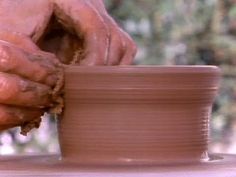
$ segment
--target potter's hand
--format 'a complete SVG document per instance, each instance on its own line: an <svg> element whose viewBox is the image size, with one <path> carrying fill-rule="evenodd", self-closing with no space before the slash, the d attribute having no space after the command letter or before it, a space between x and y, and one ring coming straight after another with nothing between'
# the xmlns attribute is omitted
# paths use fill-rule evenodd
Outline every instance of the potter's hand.
<svg viewBox="0 0 236 177"><path fill-rule="evenodd" d="M39 126L40 121L39 117L43 114L45 107L50 107L52 90L57 80L57 71L56 66L60 64L53 54L40 51L31 40L26 36L4 30L0 30L0 53L0 130L11 128L18 125L25 126L30 122L32 123L31 128Z"/></svg>
<svg viewBox="0 0 236 177"><path fill-rule="evenodd" d="M56 54L61 61L68 64L73 60L73 62L82 65L108 65L131 64L136 52L136 46L130 37L123 31L119 27L107 13L102 0L22 0L18 1L6 0L0 0L0 27L13 31L19 32L28 36L44 50Z"/></svg>
<svg viewBox="0 0 236 177"><path fill-rule="evenodd" d="M55 86L57 62L56 55L63 63L71 63L72 61L76 64L85 65L108 65L131 64L136 51L135 45L128 35L120 29L107 13L101 0L23 0L19 1L5 0L0 0L0 7L0 79L0 130L27 123L42 114L45 107L48 107L51 103L50 95L51 89ZM40 49L47 51L52 53L42 52Z"/></svg>
<svg viewBox="0 0 236 177"><path fill-rule="evenodd" d="M65 27L70 31L75 33L79 38L83 39L83 49L82 56L74 56L75 61L81 65L110 65L127 64L131 64L133 60L134 56L136 52L136 47L132 39L123 31L119 27L107 13L102 0L54 0L55 6L55 11L56 17L60 22Z"/></svg>

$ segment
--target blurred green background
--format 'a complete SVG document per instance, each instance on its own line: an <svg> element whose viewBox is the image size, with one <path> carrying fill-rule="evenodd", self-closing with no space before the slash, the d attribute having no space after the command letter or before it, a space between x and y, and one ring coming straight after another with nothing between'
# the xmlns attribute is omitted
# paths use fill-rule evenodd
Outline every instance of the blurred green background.
<svg viewBox="0 0 236 177"><path fill-rule="evenodd" d="M213 107L213 114L211 120L211 134L210 151L228 153L236 153L236 57L236 0L105 0L109 12L120 25L126 31L133 37L138 46L138 53L135 60L135 64L160 65L188 65L190 64L217 65L221 67L223 71L223 79L221 84L220 93ZM19 129L13 129L7 132L0 133L0 154L28 153L53 153L59 151L55 120L44 118L40 129L32 131L27 137L19 135Z"/></svg>

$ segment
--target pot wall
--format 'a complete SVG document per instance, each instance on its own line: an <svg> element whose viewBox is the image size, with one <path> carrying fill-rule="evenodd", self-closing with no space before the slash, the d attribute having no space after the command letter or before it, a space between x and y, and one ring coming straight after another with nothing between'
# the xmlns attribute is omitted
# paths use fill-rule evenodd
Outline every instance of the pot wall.
<svg viewBox="0 0 236 177"><path fill-rule="evenodd" d="M59 136L63 160L68 160L86 163L109 164L124 164L163 163L188 162L196 162L202 160L207 151L209 136L209 119L211 112L211 107L216 93L219 80L219 69L215 67L134 67L85 67L71 66L66 68L65 81L65 109L63 118L59 121Z"/></svg>

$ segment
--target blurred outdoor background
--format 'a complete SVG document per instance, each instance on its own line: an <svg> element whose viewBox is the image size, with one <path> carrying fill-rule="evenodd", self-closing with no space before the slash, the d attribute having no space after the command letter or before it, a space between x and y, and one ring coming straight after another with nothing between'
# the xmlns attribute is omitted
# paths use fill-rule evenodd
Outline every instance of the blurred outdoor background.
<svg viewBox="0 0 236 177"><path fill-rule="evenodd" d="M106 3L108 11L115 19L134 39L138 46L138 53L134 64L161 65L188 65L190 64L217 65L221 67L223 71L223 79L221 85L220 93L213 108L213 115L211 119L211 135L210 150L214 152L232 153L236 153L236 55L236 0L107 0ZM55 120L45 118L42 123L40 129L32 131L26 138L19 134L19 129L13 129L7 132L0 133L0 154L28 153L53 153L59 151Z"/></svg>

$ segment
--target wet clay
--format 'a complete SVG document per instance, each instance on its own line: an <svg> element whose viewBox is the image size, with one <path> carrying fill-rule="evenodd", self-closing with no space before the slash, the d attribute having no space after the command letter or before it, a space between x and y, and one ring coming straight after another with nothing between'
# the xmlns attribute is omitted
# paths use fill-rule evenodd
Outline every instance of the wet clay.
<svg viewBox="0 0 236 177"><path fill-rule="evenodd" d="M64 98L63 94L64 90L63 91L64 83L64 67L62 65L59 69L58 67L58 79L56 85L53 90L52 92L52 96L53 102L52 106L49 111L50 113L54 114L58 114L58 115L62 114L64 105Z"/></svg>
<svg viewBox="0 0 236 177"><path fill-rule="evenodd" d="M56 84L51 93L50 92L53 101L52 104L48 111L50 114L54 114L58 115L62 114L64 105L63 91L64 83L64 69L63 65L59 65L57 69L57 73L58 79ZM39 117L37 118L32 120L21 125L21 132L19 132L23 135L27 135L27 133L31 131L34 128L39 128L40 126L41 121L41 117Z"/></svg>
<svg viewBox="0 0 236 177"><path fill-rule="evenodd" d="M156 164L197 162L207 159L207 155L209 136L209 120L211 113L211 109L217 90L220 76L220 72L217 67L209 66L184 66L162 67L134 66L114 67L110 66L102 67L68 66L65 70L65 105L64 116L59 121L58 127L62 158L65 161L81 162L85 164Z"/></svg>

